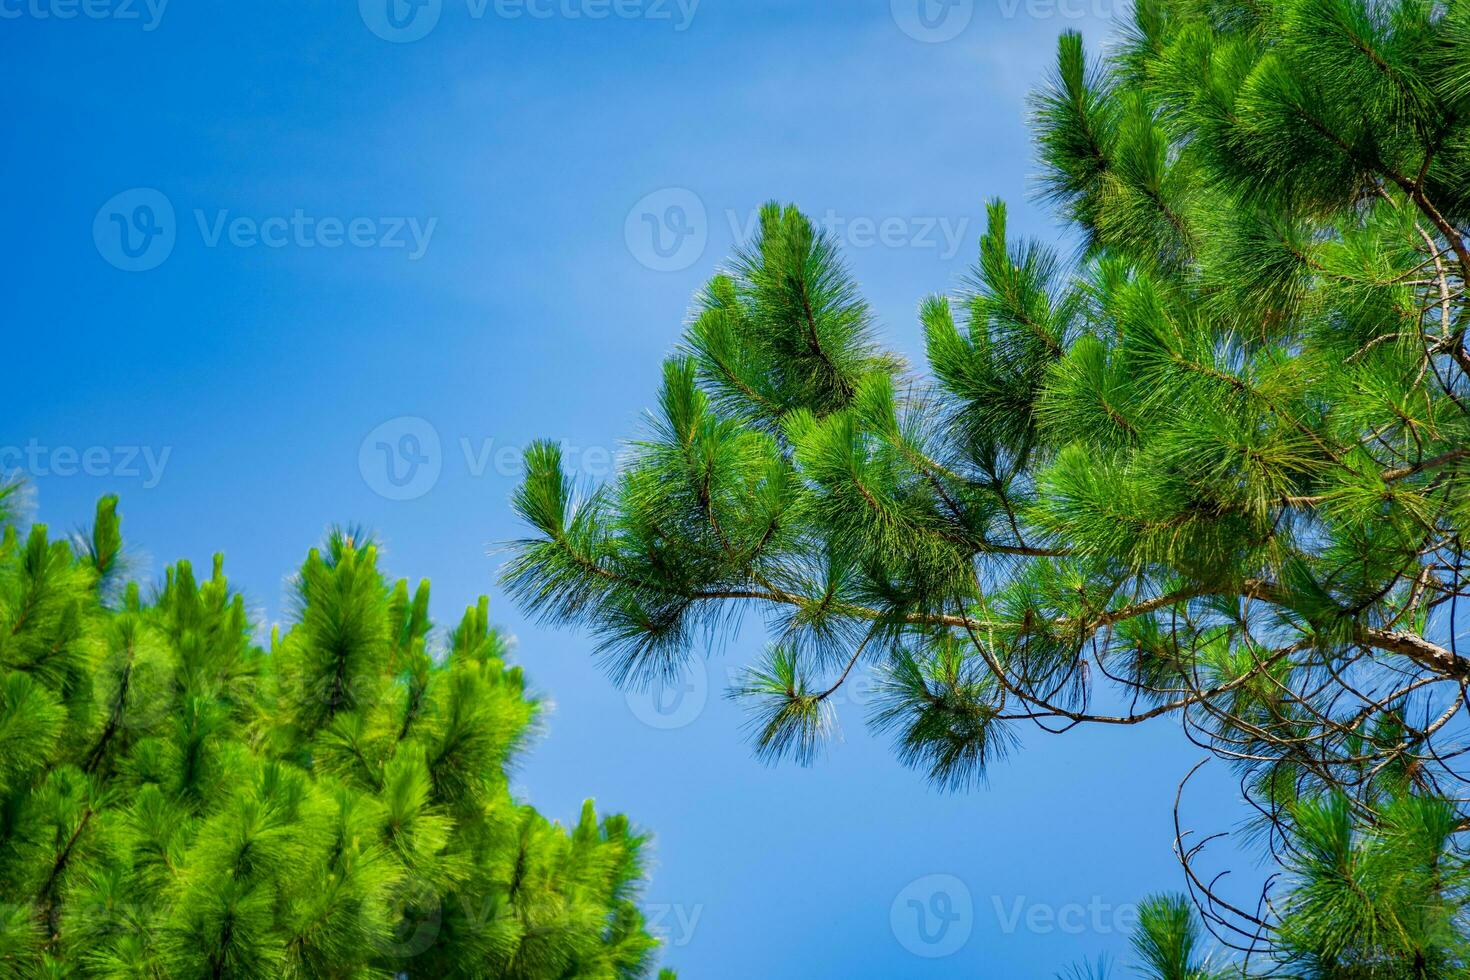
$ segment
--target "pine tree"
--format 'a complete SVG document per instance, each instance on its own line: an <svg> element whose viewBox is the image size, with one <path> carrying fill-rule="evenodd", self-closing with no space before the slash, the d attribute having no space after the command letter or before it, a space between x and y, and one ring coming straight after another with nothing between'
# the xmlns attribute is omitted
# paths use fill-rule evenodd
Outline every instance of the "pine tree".
<svg viewBox="0 0 1470 980"><path fill-rule="evenodd" d="M126 582L115 498L105 498L88 535L56 540L39 524L24 535L0 513L0 801L0 976L195 978L303 977L632 978L649 976L656 946L637 906L647 840L621 816L598 817L589 800L573 828L551 823L511 795L506 776L539 712L480 598L442 643L429 622L429 585L386 582L372 538L341 529L308 556L294 582L293 622L261 649L243 597L226 582L220 557L202 580L185 561L172 566L155 595Z"/></svg>
<svg viewBox="0 0 1470 980"><path fill-rule="evenodd" d="M577 487L550 443L534 446L516 504L533 533L516 546L504 580L523 604L551 621L588 626L618 683L656 684L748 611L765 616L772 644L731 693L749 706L756 752L811 760L834 724L830 697L859 669L878 674L874 727L892 735L897 757L946 788L972 787L1026 727L1130 726L1165 715L1239 775L1259 841L1282 863L1291 890L1226 899L1196 866L1202 852L1181 834L1186 881L1217 938L1304 977L1452 976L1465 971L1465 744L1470 653L1463 650L1466 522L1470 517L1470 309L1470 4L1459 0L1141 0L1114 53L1090 61L1076 33L1061 37L1056 73L1033 101L1044 195L1073 226L1080 247L1071 256L1009 235L1004 205L995 203L964 293L922 302L927 377L888 354L832 240L792 207L766 206L754 242L700 293L649 425L612 483ZM1160 977L1204 975L1179 963Z"/></svg>

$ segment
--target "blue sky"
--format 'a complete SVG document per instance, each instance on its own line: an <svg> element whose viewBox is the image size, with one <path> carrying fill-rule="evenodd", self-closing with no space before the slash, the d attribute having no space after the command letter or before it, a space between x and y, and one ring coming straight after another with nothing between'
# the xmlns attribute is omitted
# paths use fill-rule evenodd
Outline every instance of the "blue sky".
<svg viewBox="0 0 1470 980"><path fill-rule="evenodd" d="M0 0L0 72L8 106L0 137L10 383L0 388L0 466L29 470L38 518L66 528L84 522L97 495L115 490L144 575L219 550L265 624L282 615L284 579L330 521L361 521L384 537L390 573L431 579L441 623L488 591L495 619L519 638L518 658L554 707L517 785L543 812L569 820L584 797L629 814L658 838L649 907L669 942L664 959L688 977L1045 977L1083 955L1125 954L1130 902L1182 883L1171 853L1175 783L1201 756L1168 721L1125 731L1032 735L979 793L937 794L864 730L861 685L838 709L844 737L811 769L760 766L740 740L740 713L721 697L730 670L762 642L757 620L702 663L682 701L625 698L593 666L588 637L529 624L495 587L496 545L520 533L509 507L521 447L538 436L563 440L585 476L602 474L653 398L661 359L676 340L691 297L768 198L797 203L839 235L888 342L922 364L916 304L927 293L955 289L973 258L986 198L1009 201L1013 232L1059 241L1065 233L1033 200L1024 99L1051 61L1056 34L1072 26L1100 41L1120 0L912 0L699 0L455 0L234 4L171 0ZM1185 797L1187 823L1227 831L1242 817L1229 774L1206 769Z"/></svg>

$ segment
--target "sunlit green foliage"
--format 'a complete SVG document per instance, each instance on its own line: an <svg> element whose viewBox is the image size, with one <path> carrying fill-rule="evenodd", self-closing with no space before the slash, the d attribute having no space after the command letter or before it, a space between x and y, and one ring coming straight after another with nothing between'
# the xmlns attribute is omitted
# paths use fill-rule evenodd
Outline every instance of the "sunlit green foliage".
<svg viewBox="0 0 1470 980"><path fill-rule="evenodd" d="M339 530L307 558L295 580L293 623L262 650L242 596L228 587L219 558L206 579L180 561L154 595L121 581L119 524L113 499L106 498L89 535L75 542L6 522L0 558L0 974L7 977L413 977L628 978L649 976L655 945L636 906L645 840L620 816L598 818L589 802L573 828L550 823L510 795L506 774L539 710L480 600L440 644L428 616L429 584L388 583L378 569L378 548L358 533Z"/></svg>

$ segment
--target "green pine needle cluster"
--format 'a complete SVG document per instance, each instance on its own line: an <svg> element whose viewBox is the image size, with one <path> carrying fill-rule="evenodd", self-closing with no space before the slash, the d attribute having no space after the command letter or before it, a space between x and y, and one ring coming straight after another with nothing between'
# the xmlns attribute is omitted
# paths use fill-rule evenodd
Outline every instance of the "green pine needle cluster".
<svg viewBox="0 0 1470 980"><path fill-rule="evenodd" d="M656 946L637 907L647 840L621 816L597 817L590 800L570 829L550 822L511 796L506 775L538 714L519 667L508 666L506 641L490 627L483 597L441 644L429 618L429 584L389 583L378 569L379 549L359 531L338 530L308 556L294 581L294 621L261 649L242 596L228 586L218 557L208 578L179 561L154 595L117 582L122 545L115 499L105 498L90 532L75 543L6 521L0 556L0 976L22 978L458 977L612 980L650 976Z"/></svg>
<svg viewBox="0 0 1470 980"><path fill-rule="evenodd" d="M756 753L810 761L835 723L826 701L858 670L878 676L872 725L893 735L897 757L946 788L970 787L1031 726L1132 725L1165 715L1239 775L1258 839L1289 869L1318 833L1321 808L1348 814L1354 862L1384 849L1402 812L1448 808L1451 828L1433 853L1452 855L1469 820L1465 532L1470 516L1470 309L1470 3L1459 0L1141 0L1112 55L1089 59L1077 34L1062 35L1055 73L1032 100L1045 197L1072 224L1081 248L1071 256L1010 235L1004 206L995 202L964 292L919 304L929 370L917 375L881 347L871 315L832 240L793 208L767 205L754 240L699 296L646 430L615 480L580 487L551 443L534 446L516 505L532 531L514 547L504 580L518 600L548 620L590 628L614 680L657 684L752 611L766 619L772 650L731 693L749 704ZM1392 887L1348 897L1362 883L1338 869L1329 901L1312 898L1326 866L1301 865L1291 900L1214 902L1196 850L1180 849L1212 933L1312 976L1388 976L1379 953L1400 966L1450 957L1412 976L1445 976L1462 953L1427 924L1405 925ZM1464 928L1460 865L1445 859L1443 881L1402 875L1423 916ZM1329 920L1355 923L1351 939L1313 946L1295 930ZM1159 976L1206 975L1177 963Z"/></svg>

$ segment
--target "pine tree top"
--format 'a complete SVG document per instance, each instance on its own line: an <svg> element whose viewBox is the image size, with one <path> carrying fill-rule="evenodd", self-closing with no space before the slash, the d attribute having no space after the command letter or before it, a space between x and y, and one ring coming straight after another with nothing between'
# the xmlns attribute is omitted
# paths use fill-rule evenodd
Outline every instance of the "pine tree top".
<svg viewBox="0 0 1470 980"><path fill-rule="evenodd" d="M292 623L261 650L241 595L230 587L218 556L207 579L179 561L147 600L136 585L106 588L125 566L115 499L105 498L90 533L78 541L55 540L39 524L22 540L9 523L0 550L0 815L0 968L7 976L632 978L652 975L655 946L638 906L647 839L622 816L599 816L589 800L571 828L552 823L510 794L507 776L539 712L480 598L442 638L429 619L429 584L384 579L375 542L359 530L337 529L307 557L296 578Z"/></svg>

